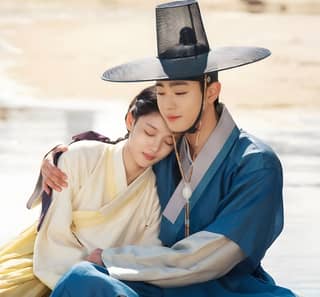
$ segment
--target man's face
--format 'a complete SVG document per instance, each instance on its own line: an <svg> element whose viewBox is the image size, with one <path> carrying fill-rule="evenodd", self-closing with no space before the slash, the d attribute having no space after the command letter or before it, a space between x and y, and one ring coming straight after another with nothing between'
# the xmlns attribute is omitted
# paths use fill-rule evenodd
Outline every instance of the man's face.
<svg viewBox="0 0 320 297"><path fill-rule="evenodd" d="M156 81L157 99L160 112L172 132L181 132L190 128L195 121L200 111L202 98L202 93L199 81L177 80L171 81Z"/></svg>

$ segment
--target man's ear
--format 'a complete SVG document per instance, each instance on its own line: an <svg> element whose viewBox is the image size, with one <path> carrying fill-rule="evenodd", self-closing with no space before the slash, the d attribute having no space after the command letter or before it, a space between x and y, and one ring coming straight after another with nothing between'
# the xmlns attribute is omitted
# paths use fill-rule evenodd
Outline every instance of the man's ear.
<svg viewBox="0 0 320 297"><path fill-rule="evenodd" d="M210 104L212 104L219 96L221 90L221 86L220 82L216 81L218 82L214 82L207 86L207 102Z"/></svg>
<svg viewBox="0 0 320 297"><path fill-rule="evenodd" d="M127 130L130 132L131 132L134 122L134 119L131 111L128 111L125 119L126 125Z"/></svg>

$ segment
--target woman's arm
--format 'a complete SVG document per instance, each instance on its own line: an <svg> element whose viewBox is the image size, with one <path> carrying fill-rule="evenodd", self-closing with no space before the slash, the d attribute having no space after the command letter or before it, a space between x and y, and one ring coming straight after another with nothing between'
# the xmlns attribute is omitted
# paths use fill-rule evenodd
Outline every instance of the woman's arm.
<svg viewBox="0 0 320 297"><path fill-rule="evenodd" d="M53 288L60 277L73 265L84 258L86 251L81 245L72 231L72 199L75 194L74 184L70 165L72 154L65 153L59 160L59 168L65 172L69 177L70 182L68 187L59 192L53 191L53 200L46 217L36 239L34 251L34 272L37 277L49 287Z"/></svg>

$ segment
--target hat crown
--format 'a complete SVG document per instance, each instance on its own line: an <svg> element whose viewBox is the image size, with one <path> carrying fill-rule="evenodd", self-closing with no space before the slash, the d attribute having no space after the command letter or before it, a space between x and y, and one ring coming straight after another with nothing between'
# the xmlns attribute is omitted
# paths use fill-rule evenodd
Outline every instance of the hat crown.
<svg viewBox="0 0 320 297"><path fill-rule="evenodd" d="M158 57L162 59L171 59L195 56L209 52L210 49L201 16L199 7L197 2L193 0L186 1L176 1L160 5L156 7L156 21L157 37Z"/></svg>

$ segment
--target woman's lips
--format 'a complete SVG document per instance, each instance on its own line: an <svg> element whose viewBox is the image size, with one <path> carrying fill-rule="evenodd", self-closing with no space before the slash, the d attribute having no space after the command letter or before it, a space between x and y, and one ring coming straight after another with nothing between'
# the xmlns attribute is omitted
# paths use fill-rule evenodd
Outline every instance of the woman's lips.
<svg viewBox="0 0 320 297"><path fill-rule="evenodd" d="M155 156L150 154L144 153L143 154L146 160L147 159L149 161L151 161L155 159Z"/></svg>

